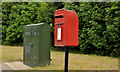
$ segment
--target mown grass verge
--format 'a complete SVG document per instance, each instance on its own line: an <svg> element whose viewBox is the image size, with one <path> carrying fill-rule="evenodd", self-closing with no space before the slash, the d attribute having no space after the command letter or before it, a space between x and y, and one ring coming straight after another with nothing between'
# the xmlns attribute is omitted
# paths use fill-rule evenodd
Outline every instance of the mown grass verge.
<svg viewBox="0 0 120 72"><path fill-rule="evenodd" d="M69 67L68 65L69 70L117 70L118 68L118 58L109 57L103 56L89 55L81 54L73 53L69 53ZM23 47L21 46L4 46L3 44L2 49L2 61L5 62L23 61ZM51 60L51 65L49 65L41 67L37 67L30 69L27 70L64 70L64 60L65 58L64 53L66 52L60 51L51 51L51 56L52 62Z"/></svg>

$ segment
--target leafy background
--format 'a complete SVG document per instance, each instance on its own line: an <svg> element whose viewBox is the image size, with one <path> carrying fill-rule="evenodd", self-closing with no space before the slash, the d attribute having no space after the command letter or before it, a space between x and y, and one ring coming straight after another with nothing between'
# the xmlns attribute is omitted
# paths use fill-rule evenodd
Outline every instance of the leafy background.
<svg viewBox="0 0 120 72"><path fill-rule="evenodd" d="M65 9L71 10L76 12L79 18L79 46L77 47L72 47L72 49L77 50L82 53L89 54L104 55L117 57L120 56L120 33L120 2L2 2L2 44L5 45L22 45L23 43L23 26L27 25L28 24L34 24L44 22L50 24L51 28L51 41L53 48L54 46L54 16L55 10L62 9L64 8Z"/></svg>

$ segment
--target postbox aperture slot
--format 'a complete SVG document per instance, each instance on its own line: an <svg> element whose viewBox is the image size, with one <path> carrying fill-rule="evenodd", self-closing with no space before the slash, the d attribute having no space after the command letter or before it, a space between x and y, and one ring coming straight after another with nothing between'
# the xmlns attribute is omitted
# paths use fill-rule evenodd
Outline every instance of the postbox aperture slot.
<svg viewBox="0 0 120 72"><path fill-rule="evenodd" d="M55 23L55 25L64 25L64 23Z"/></svg>
<svg viewBox="0 0 120 72"><path fill-rule="evenodd" d="M63 15L57 15L59 16L55 16L55 18L63 18Z"/></svg>

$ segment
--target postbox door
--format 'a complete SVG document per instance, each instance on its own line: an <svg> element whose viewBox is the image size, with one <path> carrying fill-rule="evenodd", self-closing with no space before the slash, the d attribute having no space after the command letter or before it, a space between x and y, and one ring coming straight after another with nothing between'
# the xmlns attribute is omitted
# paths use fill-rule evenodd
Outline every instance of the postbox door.
<svg viewBox="0 0 120 72"><path fill-rule="evenodd" d="M64 46L64 34L63 36L64 28L64 17L63 13L61 13L56 15L55 16L55 46Z"/></svg>

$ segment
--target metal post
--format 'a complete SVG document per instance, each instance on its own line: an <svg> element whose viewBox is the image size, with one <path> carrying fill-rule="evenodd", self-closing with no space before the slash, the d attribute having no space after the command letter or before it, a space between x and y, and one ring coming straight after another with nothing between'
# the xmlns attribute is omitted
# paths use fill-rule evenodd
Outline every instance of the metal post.
<svg viewBox="0 0 120 72"><path fill-rule="evenodd" d="M68 72L68 63L69 51L68 47L66 47L65 50L65 72Z"/></svg>

